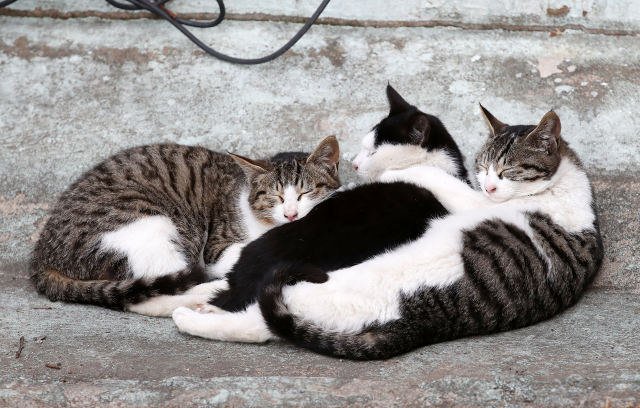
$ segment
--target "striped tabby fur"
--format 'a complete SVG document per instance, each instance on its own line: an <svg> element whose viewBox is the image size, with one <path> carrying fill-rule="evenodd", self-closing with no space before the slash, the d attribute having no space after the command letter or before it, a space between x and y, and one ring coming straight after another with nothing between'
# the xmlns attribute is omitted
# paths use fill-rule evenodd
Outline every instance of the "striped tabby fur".
<svg viewBox="0 0 640 408"><path fill-rule="evenodd" d="M278 155L270 162L217 153L204 148L167 144L137 147L120 152L85 173L62 194L34 248L31 261L32 279L38 291L54 301L89 303L117 309L125 309L159 295L175 295L224 273L229 264L233 263L243 243L260 235L272 227L289 221L286 217L301 217L340 186L337 170L339 153L337 139L331 137L324 140L311 156L298 154ZM207 300L207 295L199 294L188 307ZM167 314L167 312L145 311L135 310L147 314Z"/></svg>

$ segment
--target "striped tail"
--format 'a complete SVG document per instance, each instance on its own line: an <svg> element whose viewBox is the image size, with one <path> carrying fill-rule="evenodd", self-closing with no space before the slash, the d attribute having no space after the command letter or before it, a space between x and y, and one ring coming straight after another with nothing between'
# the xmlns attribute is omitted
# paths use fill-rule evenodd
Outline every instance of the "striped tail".
<svg viewBox="0 0 640 408"><path fill-rule="evenodd" d="M284 301L282 293L285 286L289 286L301 281L306 281L316 283L323 283L329 279L325 271L311 266L307 266L300 268L278 269L274 274L274 278L264 289L259 300L261 312L270 330L280 337L298 346L332 357L362 360L384 359L403 353L421 345L423 339L415 339L400 338L399 333L389 324L368 326L358 333L344 333L329 331L293 316Z"/></svg>
<svg viewBox="0 0 640 408"><path fill-rule="evenodd" d="M203 266L197 265L179 272L151 279L130 279L121 281L103 280L79 280L67 277L56 270L50 269L35 273L30 277L37 290L48 297L52 301L60 301L82 303L97 305L115 309L123 310L129 305L140 303L150 298L161 295L174 295L179 294L201 283L207 282L209 279Z"/></svg>

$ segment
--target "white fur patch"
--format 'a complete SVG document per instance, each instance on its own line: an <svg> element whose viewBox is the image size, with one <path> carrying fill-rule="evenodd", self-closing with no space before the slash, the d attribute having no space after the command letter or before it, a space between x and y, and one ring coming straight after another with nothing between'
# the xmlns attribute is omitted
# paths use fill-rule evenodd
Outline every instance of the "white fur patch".
<svg viewBox="0 0 640 408"><path fill-rule="evenodd" d="M159 215L141 218L112 232L107 233L102 236L100 248L101 251L114 251L126 255L133 278L152 278L177 272L188 267L187 262L179 247L180 237L175 226L168 217Z"/></svg>
<svg viewBox="0 0 640 408"><path fill-rule="evenodd" d="M366 135L364 137L361 144L362 145L361 150L352 163L354 169L358 170L375 152L374 143L375 145L375 131L371 131Z"/></svg>
<svg viewBox="0 0 640 408"><path fill-rule="evenodd" d="M221 291L229 289L228 281L225 279L221 279L217 280L200 284L193 287L185 292L185 294L190 295L206 295L210 298L214 295Z"/></svg>
<svg viewBox="0 0 640 408"><path fill-rule="evenodd" d="M242 217L242 221L245 227L248 238L248 242L256 239L274 226L274 225L265 223L256 217L251 209L248 199L250 190L246 189L241 192L239 199L239 205Z"/></svg>
<svg viewBox="0 0 640 408"><path fill-rule="evenodd" d="M415 145L394 145L386 144L379 147L374 155L363 161L357 172L360 177L368 181L372 181L379 180L381 176L385 171L406 169L411 167L420 165L437 167L452 175L457 175L459 170L458 166L446 149L436 149L429 151Z"/></svg>
<svg viewBox="0 0 640 408"><path fill-rule="evenodd" d="M260 312L258 304L253 304L243 311L236 313L224 313L220 314L214 313L199 313L185 307L178 308L173 313L173 318L174 322L180 331L186 333L214 340L259 343L264 342L275 337L269 330Z"/></svg>
<svg viewBox="0 0 640 408"><path fill-rule="evenodd" d="M237 243L231 245L224 250L216 263L206 265L206 270L208 275L214 278L224 278L226 275L233 267L239 258L242 250L246 245L246 243Z"/></svg>

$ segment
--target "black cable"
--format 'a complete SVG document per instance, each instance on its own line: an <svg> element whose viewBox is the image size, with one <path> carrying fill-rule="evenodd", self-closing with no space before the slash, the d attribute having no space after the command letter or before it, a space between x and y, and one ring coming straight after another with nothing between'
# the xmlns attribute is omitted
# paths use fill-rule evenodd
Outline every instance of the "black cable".
<svg viewBox="0 0 640 408"><path fill-rule="evenodd" d="M216 26L222 22L226 13L223 0L215 0L218 4L220 12L218 18L215 20L207 22L202 22L175 17L168 13L174 19L181 24L201 28L207 28ZM154 14L154 10L145 8L144 6L139 6L135 4L131 4L121 3L115 0L105 0L110 4L115 7L126 10L137 10L146 9ZM160 7L171 0L156 0L158 1L149 2L159 7Z"/></svg>
<svg viewBox="0 0 640 408"><path fill-rule="evenodd" d="M322 2L313 14L291 40L274 53L270 54L265 57L252 59L238 58L223 54L206 45L188 30L183 26L188 26L202 28L214 27L221 23L226 13L224 5L224 0L216 0L220 13L215 20L205 22L201 21L188 20L174 16L163 5L171 0L124 0L129 3L122 3L116 0L105 0L111 5L123 10L147 10L154 14L163 18L169 22L196 45L201 48L207 53L219 59L236 64L251 65L262 64L274 60L289 50L307 32L320 16L331 0L322 0ZM0 3L0 8L7 6L18 0L2 0Z"/></svg>
<svg viewBox="0 0 640 408"><path fill-rule="evenodd" d="M162 6L167 0L160 0L156 2L148 0L125 0L140 9L144 9L149 11L164 18L172 24L188 38L206 52L211 55L224 61L240 64L253 65L268 62L278 57L283 54L288 50L304 35L317 19L331 0L323 0L315 12L293 38L282 47L275 52L265 57L254 59L245 59L229 56L216 51L203 43L189 31L183 25L190 25L197 26L194 21L178 19L170 15ZM220 14L218 18L209 24L216 25L220 23L224 18L225 10L223 0L216 0L220 8ZM111 4L121 8L122 4L112 0L106 0Z"/></svg>
<svg viewBox="0 0 640 408"><path fill-rule="evenodd" d="M219 7L219 15L214 21L203 22L179 18L173 15L164 8L164 4L171 0L124 0L128 2L126 4L116 0L105 0L110 4L115 7L125 10L146 10L165 19L169 22L200 48L209 54L224 61L238 64L253 65L268 62L280 56L290 49L308 30L312 26L331 0L323 0L315 12L293 38L282 47L273 53L262 58L250 59L237 58L220 53L206 45L188 30L184 26L189 26L203 28L214 27L221 23L224 19L226 11L223 0L216 0ZM18 0L0 0L0 8L7 6Z"/></svg>
<svg viewBox="0 0 640 408"><path fill-rule="evenodd" d="M3 0L5 1L0 1L0 8L2 8L9 5L13 3L18 0Z"/></svg>

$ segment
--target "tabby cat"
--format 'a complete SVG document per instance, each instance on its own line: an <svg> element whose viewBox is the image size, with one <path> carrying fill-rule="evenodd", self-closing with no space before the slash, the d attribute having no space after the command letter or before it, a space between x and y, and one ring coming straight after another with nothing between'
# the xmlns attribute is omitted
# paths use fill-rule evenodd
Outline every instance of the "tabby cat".
<svg viewBox="0 0 640 408"><path fill-rule="evenodd" d="M278 336L306 348L335 357L355 359L377 359L388 358L424 345L468 336L515 329L547 319L575 304L601 267L603 251L593 193L586 172L576 155L562 138L560 120L554 112L547 113L537 126L507 126L482 108L492 133L476 159L477 179L483 191L474 190L466 183L439 168L422 166L384 172L381 181L414 183L431 191L451 215L431 222L428 229L418 238L357 265L329 272L314 264L283 266L272 273L260 296L258 309L233 314L205 315L180 308L173 313L180 330L194 332L195 322L209 325L208 337L247 341L246 332L250 330L257 335L254 341L264 341ZM216 318L225 325L211 324Z"/></svg>
<svg viewBox="0 0 640 408"><path fill-rule="evenodd" d="M244 243L258 237L271 228L305 216L313 206L325 199L340 187L338 173L339 147L335 137L327 137L309 157L296 153L276 155L272 161L253 160L211 151L205 148L168 144L137 147L120 152L85 173L63 193L52 212L35 246L31 261L32 279L37 289L51 300L88 303L151 315L169 315L177 307L182 305L194 308L208 299L208 292L189 288L226 273L237 257Z"/></svg>
<svg viewBox="0 0 640 408"><path fill-rule="evenodd" d="M394 249L420 237L434 219L445 216L449 213L428 191L413 184L399 183L371 183L346 191L337 193L317 206L302 220L274 228L246 246L225 280L204 285L218 291L205 310L245 311L259 316L257 300L273 272L284 267L291 269L312 265L327 272L355 265L375 256ZM457 145L440 121L436 117L423 113L407 102L389 85L387 91L391 112L363 139L363 149L354 162L354 166L360 175L369 180L378 177L385 168L399 168L420 164L438 166L463 182L467 182L467 172ZM217 321L234 336L242 330L218 318L210 319L213 326L203 322L186 327L183 319L175 319L180 330L224 340L226 335L215 330ZM264 335L248 328L242 335L245 341L254 341Z"/></svg>

